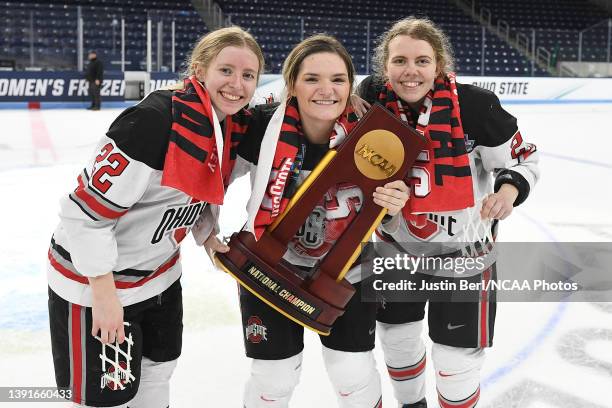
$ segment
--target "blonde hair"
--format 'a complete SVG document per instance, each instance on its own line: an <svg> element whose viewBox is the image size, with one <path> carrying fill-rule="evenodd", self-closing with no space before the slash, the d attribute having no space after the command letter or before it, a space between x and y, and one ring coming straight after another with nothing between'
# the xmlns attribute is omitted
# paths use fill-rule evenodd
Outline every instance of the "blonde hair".
<svg viewBox="0 0 612 408"><path fill-rule="evenodd" d="M385 69L389 56L389 43L398 36L403 35L409 36L414 39L426 41L433 48L439 73L444 75L454 70L454 60L452 47L448 38L444 32L434 23L428 19L411 16L398 21L379 38L379 43L375 50L374 61L374 69L376 74L382 78L385 77Z"/></svg>
<svg viewBox="0 0 612 408"><path fill-rule="evenodd" d="M264 57L261 48L252 35L236 25L216 30L208 33L200 38L194 47L186 62L186 72L183 74L187 77L195 74L196 65L199 65L205 69L207 69L216 56L225 48L230 46L239 47L245 47L251 50L255 54L258 59L259 64L257 77L262 74L265 63Z"/></svg>
<svg viewBox="0 0 612 408"><path fill-rule="evenodd" d="M324 34L316 34L302 41L293 48L283 63L282 73L287 89L292 90L295 86L301 65L305 58L316 53L330 53L338 55L346 65L350 87L352 91L355 75L355 69L351 57L343 45L337 39L332 36Z"/></svg>

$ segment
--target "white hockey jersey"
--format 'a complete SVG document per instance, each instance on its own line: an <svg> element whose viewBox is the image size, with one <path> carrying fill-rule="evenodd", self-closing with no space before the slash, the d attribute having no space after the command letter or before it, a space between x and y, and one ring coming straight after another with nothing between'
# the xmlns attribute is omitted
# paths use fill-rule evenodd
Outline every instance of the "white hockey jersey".
<svg viewBox="0 0 612 408"><path fill-rule="evenodd" d="M216 226L217 207L193 199L181 191L161 185L163 162L168 144L168 136L171 124L170 91L159 91L151 94L139 104L123 112L111 126L107 136L102 138L89 163L77 178L78 188L60 200L60 223L54 233L48 255L48 279L51 289L69 302L91 307L92 295L87 277L94 277L113 272L120 302L125 306L145 300L162 292L181 276L179 245L192 228L197 242L202 243Z"/></svg>

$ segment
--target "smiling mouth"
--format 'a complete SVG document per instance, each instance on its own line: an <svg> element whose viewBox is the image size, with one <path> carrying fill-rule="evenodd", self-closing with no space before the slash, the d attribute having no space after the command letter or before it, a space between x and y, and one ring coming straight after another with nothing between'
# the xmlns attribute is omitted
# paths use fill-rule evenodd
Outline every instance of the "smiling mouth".
<svg viewBox="0 0 612 408"><path fill-rule="evenodd" d="M332 105L336 103L338 103L338 101L334 100L313 100L312 102L318 105Z"/></svg>
<svg viewBox="0 0 612 408"><path fill-rule="evenodd" d="M409 88L415 88L421 85L424 82L412 81L402 81L404 82L400 82L402 86Z"/></svg>
<svg viewBox="0 0 612 408"><path fill-rule="evenodd" d="M237 101L243 98L243 97L239 95L235 95L227 92L221 91L219 91L222 97L231 101Z"/></svg>

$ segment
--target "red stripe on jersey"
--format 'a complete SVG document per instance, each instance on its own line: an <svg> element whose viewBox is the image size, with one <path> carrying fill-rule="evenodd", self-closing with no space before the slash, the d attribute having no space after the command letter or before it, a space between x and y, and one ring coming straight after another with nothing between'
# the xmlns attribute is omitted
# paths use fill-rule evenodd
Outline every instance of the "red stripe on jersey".
<svg viewBox="0 0 612 408"><path fill-rule="evenodd" d="M118 289L125 289L143 286L147 282L159 276L176 264L181 254L177 252L169 261L162 265L152 274L140 280L132 282L127 282L115 281L115 287ZM65 277L83 284L89 284L89 280L84 276L78 275L61 265L53 256L50 249L47 255L52 266Z"/></svg>
<svg viewBox="0 0 612 408"><path fill-rule="evenodd" d="M91 209L103 217L109 219L115 219L120 217L125 214L127 210L119 212L110 209L105 207L101 204L92 196L86 191L81 177L79 174L78 178L79 186L75 192L76 196L86 203L89 207Z"/></svg>
<svg viewBox="0 0 612 408"><path fill-rule="evenodd" d="M174 238L177 244L180 244L187 234L187 228L185 227L177 229L174 233Z"/></svg>
<svg viewBox="0 0 612 408"><path fill-rule="evenodd" d="M416 376L422 374L426 366L426 358L424 357L416 366L411 368L405 369L396 369L388 366L387 368L390 376L395 380L400 379L404 377Z"/></svg>
<svg viewBox="0 0 612 408"><path fill-rule="evenodd" d="M486 288L490 279L490 273L491 267L483 272L483 278L484 288L481 294L481 300L480 305L481 311L480 316L481 314L480 327L480 347L488 347L488 320L489 322L488 313L489 304L488 297L488 292Z"/></svg>
<svg viewBox="0 0 612 408"><path fill-rule="evenodd" d="M382 406L382 395L375 406L375 408L382 408L383 404Z"/></svg>
<svg viewBox="0 0 612 408"><path fill-rule="evenodd" d="M119 289L125 289L137 287L144 285L147 282L159 276L175 265L178 260L181 254L177 252L169 261L159 267L153 274L146 277L137 281L131 282L127 282L115 281L115 286Z"/></svg>
<svg viewBox="0 0 612 408"><path fill-rule="evenodd" d="M90 284L87 278L83 276L76 274L59 263L53 256L49 248L48 254L48 258L52 266L65 277L83 284Z"/></svg>
<svg viewBox="0 0 612 408"><path fill-rule="evenodd" d="M457 402L448 401L438 392L438 398L441 408L474 408L479 400L480 391L479 387L472 396L465 400Z"/></svg>
<svg viewBox="0 0 612 408"><path fill-rule="evenodd" d="M83 372L82 361L82 353L83 351L81 347L82 336L81 317L81 305L71 304L72 313L71 318L71 322L72 330L71 334L72 346L72 368L71 366L73 381L73 401L78 404L82 403L81 394L82 396L82 376Z"/></svg>

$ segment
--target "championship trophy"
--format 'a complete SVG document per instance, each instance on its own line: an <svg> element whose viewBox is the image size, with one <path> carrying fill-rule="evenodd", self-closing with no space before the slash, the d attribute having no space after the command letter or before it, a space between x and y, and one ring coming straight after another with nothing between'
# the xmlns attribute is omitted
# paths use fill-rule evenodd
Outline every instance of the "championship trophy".
<svg viewBox="0 0 612 408"><path fill-rule="evenodd" d="M297 190L284 210L257 241L251 232L243 231L233 234L229 242L230 252L215 254L216 264L230 274L244 287L270 306L291 320L322 335L328 335L335 320L344 313L344 308L356 290L344 277L360 253L362 242L367 242L387 211L373 202L372 194L377 187L396 180L405 179L417 156L426 143L426 139L379 104L374 104L337 149L331 149ZM289 242L304 223L319 201L329 189L340 182L348 182L359 187L363 194L363 202L359 212L325 257L320 260L305 278L303 272L283 259Z"/></svg>

